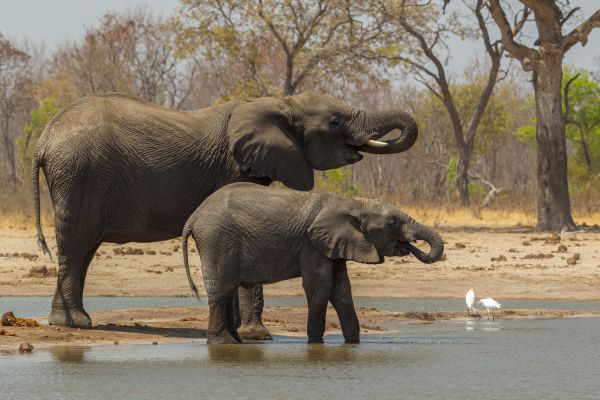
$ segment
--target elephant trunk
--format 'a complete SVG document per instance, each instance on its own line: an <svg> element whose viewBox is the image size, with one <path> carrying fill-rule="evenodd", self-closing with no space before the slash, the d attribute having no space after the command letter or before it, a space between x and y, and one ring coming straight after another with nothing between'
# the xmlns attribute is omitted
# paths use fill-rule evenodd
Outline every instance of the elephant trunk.
<svg viewBox="0 0 600 400"><path fill-rule="evenodd" d="M394 111L386 111L382 112L377 112L367 113L363 115L363 128L367 135L366 140L357 148L361 151L376 154L391 154L403 152L413 146L416 141L418 134L418 127L416 122L410 114L404 112ZM402 131L398 137L381 141L376 140L396 130Z"/></svg>
<svg viewBox="0 0 600 400"><path fill-rule="evenodd" d="M429 264L436 262L442 257L444 250L444 245L441 237L434 229L417 223L413 221L410 224L409 230L412 234L412 238L415 240L424 240L430 245L430 252L425 253L416 247L410 244L408 244L410 252L420 261L424 263Z"/></svg>

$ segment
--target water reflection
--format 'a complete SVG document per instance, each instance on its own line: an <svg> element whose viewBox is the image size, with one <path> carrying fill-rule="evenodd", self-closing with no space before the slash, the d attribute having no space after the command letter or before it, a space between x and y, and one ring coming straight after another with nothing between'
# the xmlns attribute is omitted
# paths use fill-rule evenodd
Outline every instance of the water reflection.
<svg viewBox="0 0 600 400"><path fill-rule="evenodd" d="M411 362L415 360L415 354L408 355L398 349L403 343L389 341L387 345L392 345L394 349L383 350L382 343L376 343L356 345L350 344L307 344L303 343L270 345L260 344L225 345L207 345L208 359L212 362L219 364L237 363L242 364L279 364L283 366L309 364L358 364Z"/></svg>
<svg viewBox="0 0 600 400"><path fill-rule="evenodd" d="M50 353L54 360L59 361L71 363L80 363L84 361L85 357L85 353L91 351L91 346L53 346L48 349Z"/></svg>

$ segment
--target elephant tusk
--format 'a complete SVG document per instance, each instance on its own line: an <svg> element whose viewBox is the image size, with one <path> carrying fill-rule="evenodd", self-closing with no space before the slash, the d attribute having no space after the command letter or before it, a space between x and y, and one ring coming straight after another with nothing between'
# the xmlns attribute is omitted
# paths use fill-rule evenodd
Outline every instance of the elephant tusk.
<svg viewBox="0 0 600 400"><path fill-rule="evenodd" d="M368 140L365 144L369 146L376 147L384 147L388 146L388 143L380 141L374 140Z"/></svg>

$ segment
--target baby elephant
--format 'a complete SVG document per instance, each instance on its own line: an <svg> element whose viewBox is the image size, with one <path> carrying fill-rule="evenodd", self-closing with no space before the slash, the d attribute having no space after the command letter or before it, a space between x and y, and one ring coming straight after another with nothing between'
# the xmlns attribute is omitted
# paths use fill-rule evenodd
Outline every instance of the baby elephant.
<svg viewBox="0 0 600 400"><path fill-rule="evenodd" d="M343 197L329 193L310 193L262 186L249 183L236 183L226 186L209 196L190 217L184 227L182 247L186 272L192 289L197 292L189 271L187 248L187 237L193 236L201 259L205 288L208 295L209 311L208 343L241 343L233 318L233 300L237 288L301 277L308 304L308 317L307 330L309 343L323 343L327 306L330 301L338 315L346 343L359 343L359 322L354 308L346 260L375 264L384 262L384 256L404 256L411 253L423 263L433 263L441 258L444 248L442 239L433 229L419 224L392 205ZM427 241L432 249L425 254L410 243L417 240Z"/></svg>

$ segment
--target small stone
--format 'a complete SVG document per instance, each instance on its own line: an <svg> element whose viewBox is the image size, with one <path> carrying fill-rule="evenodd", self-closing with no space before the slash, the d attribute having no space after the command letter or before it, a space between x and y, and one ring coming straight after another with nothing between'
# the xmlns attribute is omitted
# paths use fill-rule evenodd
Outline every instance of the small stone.
<svg viewBox="0 0 600 400"><path fill-rule="evenodd" d="M455 247L458 248L462 249L466 247L466 245L464 243L458 242L456 244L455 242Z"/></svg>
<svg viewBox="0 0 600 400"><path fill-rule="evenodd" d="M564 244L560 244L558 247L557 251L558 253L562 253L567 252L568 249L566 245Z"/></svg>
<svg viewBox="0 0 600 400"><path fill-rule="evenodd" d="M491 257L491 261L503 262L508 260L507 259L504 255L500 254L502 255L500 255L496 257Z"/></svg>
<svg viewBox="0 0 600 400"><path fill-rule="evenodd" d="M529 246L532 244L528 241L526 240L522 242L522 245L525 246Z"/></svg>
<svg viewBox="0 0 600 400"><path fill-rule="evenodd" d="M152 345L158 345L158 342L154 341L153 343L152 341Z"/></svg>
<svg viewBox="0 0 600 400"><path fill-rule="evenodd" d="M21 343L19 347L19 352L22 353L31 353L34 347L34 346L30 344L25 342L26 343Z"/></svg>
<svg viewBox="0 0 600 400"><path fill-rule="evenodd" d="M156 255L156 251L150 249L146 249L148 250L145 250L145 254L148 255Z"/></svg>
<svg viewBox="0 0 600 400"><path fill-rule="evenodd" d="M574 259L577 261L580 259L580 253L574 253L572 257Z"/></svg>
<svg viewBox="0 0 600 400"><path fill-rule="evenodd" d="M2 326L13 326L16 322L16 318L13 312L11 311L7 311L9 312L4 313L1 318L1 322Z"/></svg>
<svg viewBox="0 0 600 400"><path fill-rule="evenodd" d="M114 341L113 344L115 345L119 345L119 342L118 341Z"/></svg>

